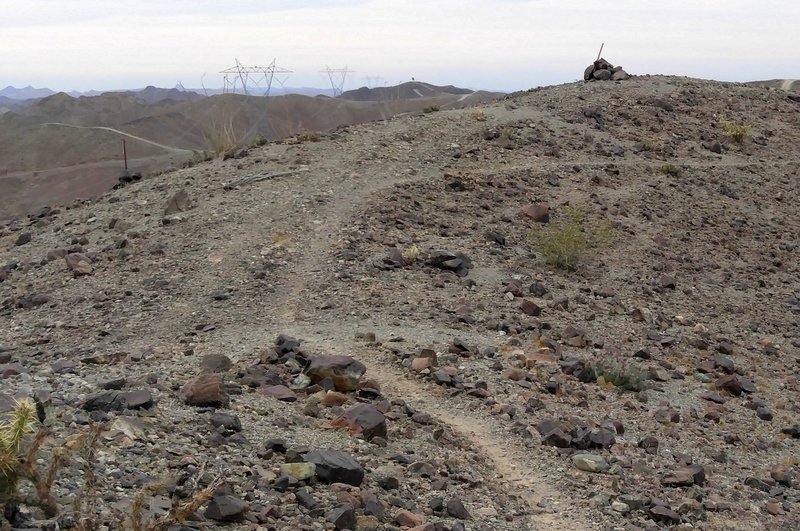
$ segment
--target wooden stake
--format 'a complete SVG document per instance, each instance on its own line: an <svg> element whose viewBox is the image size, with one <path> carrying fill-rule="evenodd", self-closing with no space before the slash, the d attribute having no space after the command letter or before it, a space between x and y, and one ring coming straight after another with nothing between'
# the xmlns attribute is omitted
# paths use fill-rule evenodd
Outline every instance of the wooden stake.
<svg viewBox="0 0 800 531"><path fill-rule="evenodd" d="M600 51L599 52L596 61L600 59L601 57L604 45L604 43L601 43Z"/></svg>

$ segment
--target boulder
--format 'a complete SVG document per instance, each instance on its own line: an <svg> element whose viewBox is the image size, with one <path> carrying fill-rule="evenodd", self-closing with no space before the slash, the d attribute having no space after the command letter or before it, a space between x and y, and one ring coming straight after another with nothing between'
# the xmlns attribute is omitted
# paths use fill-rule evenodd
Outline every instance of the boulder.
<svg viewBox="0 0 800 531"><path fill-rule="evenodd" d="M306 463L313 463L316 468L316 474L319 479L327 483L343 483L355 486L360 486L364 478L364 470L359 463L349 455L343 452L334 450L318 450L306 453L303 458Z"/></svg>
<svg viewBox="0 0 800 531"><path fill-rule="evenodd" d="M221 522L238 522L242 521L249 510L249 505L242 500L234 496L225 494L216 496L211 500L203 515L209 519Z"/></svg>
<svg viewBox="0 0 800 531"><path fill-rule="evenodd" d="M229 398L224 386L223 378L218 374L210 373L198 376L187 382L181 390L181 394L186 404L194 406L209 407L223 407L229 405Z"/></svg>
<svg viewBox="0 0 800 531"><path fill-rule="evenodd" d="M189 209L191 205L191 201L187 191L185 189L181 189L172 196L166 203L164 211L164 216L168 216L183 212Z"/></svg>
<svg viewBox="0 0 800 531"><path fill-rule="evenodd" d="M313 383L318 383L326 378L330 378L333 383L336 390L345 392L357 390L359 381L366 371L366 367L363 364L349 356L336 355L334 356L320 356L312 358L309 366L306 372Z"/></svg>
<svg viewBox="0 0 800 531"><path fill-rule="evenodd" d="M81 253L70 253L65 256L65 261L70 270L77 276L87 275L92 273L93 269L90 259Z"/></svg>
<svg viewBox="0 0 800 531"><path fill-rule="evenodd" d="M354 434L362 434L368 441L377 436L386 438L387 434L386 417L376 407L370 404L362 403L358 403L346 411L332 422L333 427L347 427L350 432Z"/></svg>

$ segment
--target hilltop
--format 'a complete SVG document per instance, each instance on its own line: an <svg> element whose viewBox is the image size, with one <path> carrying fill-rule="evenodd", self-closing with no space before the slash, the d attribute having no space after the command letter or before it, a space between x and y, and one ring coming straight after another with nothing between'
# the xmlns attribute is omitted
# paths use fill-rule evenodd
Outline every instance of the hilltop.
<svg viewBox="0 0 800 531"><path fill-rule="evenodd" d="M61 446L80 454L89 425L101 430L88 465L73 459L53 486L62 513L70 515L76 495L92 479L82 514L115 529L144 485L163 479L139 504L156 516L219 478L224 483L182 529L204 524L213 529L633 530L679 526L711 530L791 529L800 527L799 453L800 367L800 153L800 105L784 90L674 77L643 76L620 82L576 83L521 92L470 108L397 116L333 130L316 142L298 137L250 149L245 158L213 161L144 179L92 200L50 209L0 230L0 367L5 409L13 397L37 397L53 434L41 455ZM573 271L548 265L541 235L589 240ZM45 517L33 509L16 517L21 528Z"/></svg>

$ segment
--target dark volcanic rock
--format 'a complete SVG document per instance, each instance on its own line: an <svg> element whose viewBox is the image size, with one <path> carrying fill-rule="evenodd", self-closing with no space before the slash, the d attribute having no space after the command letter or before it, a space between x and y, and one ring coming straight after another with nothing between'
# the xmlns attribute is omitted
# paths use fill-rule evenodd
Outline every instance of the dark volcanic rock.
<svg viewBox="0 0 800 531"><path fill-rule="evenodd" d="M234 496L228 494L216 496L213 498L204 512L204 516L209 519L222 522L238 522L242 521L249 510L249 505L242 500Z"/></svg>
<svg viewBox="0 0 800 531"><path fill-rule="evenodd" d="M359 486L362 482L364 478L364 470L358 462L353 459L350 455L336 450L320 450L308 452L303 458L305 462L316 464L316 474L319 479L327 483L343 483L355 486Z"/></svg>
<svg viewBox="0 0 800 531"><path fill-rule="evenodd" d="M14 245L17 246L21 246L26 244L30 242L31 240L31 233L27 232L24 232L19 235L16 240Z"/></svg>
<svg viewBox="0 0 800 531"><path fill-rule="evenodd" d="M326 520L334 524L336 530L344 530L346 529L351 530L356 528L356 514L354 508L348 504L342 504L333 509L326 514Z"/></svg>
<svg viewBox="0 0 800 531"><path fill-rule="evenodd" d="M103 411L107 412L112 411L121 411L125 409L125 400L121 392L110 390L112 391L105 391L89 396L84 402L81 407L86 411Z"/></svg>

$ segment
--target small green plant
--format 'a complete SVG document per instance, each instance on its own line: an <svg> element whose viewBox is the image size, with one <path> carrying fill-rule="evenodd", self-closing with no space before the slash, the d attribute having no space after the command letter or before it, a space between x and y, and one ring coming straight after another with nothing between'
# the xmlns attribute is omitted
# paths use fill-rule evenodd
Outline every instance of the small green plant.
<svg viewBox="0 0 800 531"><path fill-rule="evenodd" d="M503 127L500 131L500 135L501 137L505 137L510 139L514 137L515 131L513 128L509 127Z"/></svg>
<svg viewBox="0 0 800 531"><path fill-rule="evenodd" d="M402 253L402 258L406 264L413 264L417 259L419 255L419 250L416 245L412 245L404 250Z"/></svg>
<svg viewBox="0 0 800 531"><path fill-rule="evenodd" d="M214 156L210 151L204 150L192 150L192 155L190 159L184 163L184 167L188 168L193 167L201 163L213 160Z"/></svg>
<svg viewBox="0 0 800 531"><path fill-rule="evenodd" d="M424 108L423 111L424 113L429 114L431 113L440 111L440 107L437 105L432 105Z"/></svg>
<svg viewBox="0 0 800 531"><path fill-rule="evenodd" d="M528 237L534 244L546 263L557 268L568 270L575 270L578 263L588 250L606 245L613 235L612 227L606 223L597 223L591 224L587 222L585 213L582 209L573 207L566 207L563 212L561 218L545 225L540 227L535 227L529 232Z"/></svg>
<svg viewBox="0 0 800 531"><path fill-rule="evenodd" d="M732 138L735 142L741 143L752 128L749 124L739 123L732 122L724 118L720 118L719 122L725 136Z"/></svg>
<svg viewBox="0 0 800 531"><path fill-rule="evenodd" d="M661 171L666 175L674 177L678 177L681 176L682 172L681 168L672 164L668 164L661 167Z"/></svg>
<svg viewBox="0 0 800 531"><path fill-rule="evenodd" d="M624 390L638 392L648 388L648 376L647 372L636 366L608 358L604 358L597 361L587 364L579 376L580 380L586 382L593 381L602 387L608 387L613 386Z"/></svg>
<svg viewBox="0 0 800 531"><path fill-rule="evenodd" d="M268 143L268 139L258 132L253 138L250 143L250 147L254 148L263 146Z"/></svg>
<svg viewBox="0 0 800 531"><path fill-rule="evenodd" d="M319 142L321 139L321 135L318 131L304 130L297 135L297 139L302 142Z"/></svg>
<svg viewBox="0 0 800 531"><path fill-rule="evenodd" d="M654 143L648 140L644 140L640 143L640 147L641 151L647 151L645 152L653 151L655 147Z"/></svg>
<svg viewBox="0 0 800 531"><path fill-rule="evenodd" d="M5 420L0 420L0 507L18 503L41 508L48 517L54 517L59 510L51 490L58 469L64 460L63 454L55 449L49 456L49 465L44 474L37 465L37 454L49 434L48 430L40 429L33 437L29 435L36 431L37 415L36 406L29 400L21 400L16 402L14 409L7 415ZM24 495L20 490L20 481L26 481L32 485L34 491Z"/></svg>

